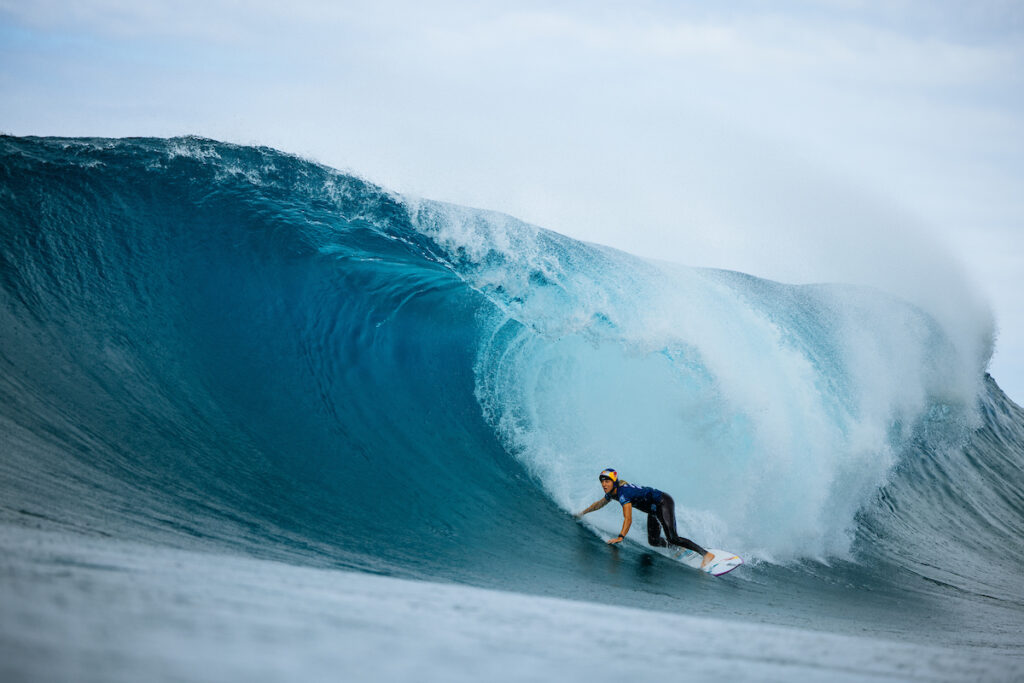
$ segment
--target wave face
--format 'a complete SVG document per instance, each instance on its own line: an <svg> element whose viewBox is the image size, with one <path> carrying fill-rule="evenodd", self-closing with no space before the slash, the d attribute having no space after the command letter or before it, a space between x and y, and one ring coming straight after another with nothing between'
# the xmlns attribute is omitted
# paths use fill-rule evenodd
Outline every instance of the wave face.
<svg viewBox="0 0 1024 683"><path fill-rule="evenodd" d="M567 515L600 497L595 473L610 465L628 479L673 493L682 532L704 545L730 548L751 558L741 613L789 585L825 587L840 573L885 596L885 586L981 596L976 603L1021 610L1024 521L1024 415L985 374L991 330L946 330L921 308L871 289L834 285L790 286L737 273L652 262L527 225L506 216L395 195L351 176L282 153L192 138L113 140L4 138L0 147L1 254L0 401L5 437L0 483L0 520L21 524L52 525L182 547L215 547L315 564L591 598L596 590L621 591L619 601L664 606L665 584L693 577L655 555L632 548L636 573L602 569L608 549ZM599 530L618 529L619 513L591 516Z"/></svg>

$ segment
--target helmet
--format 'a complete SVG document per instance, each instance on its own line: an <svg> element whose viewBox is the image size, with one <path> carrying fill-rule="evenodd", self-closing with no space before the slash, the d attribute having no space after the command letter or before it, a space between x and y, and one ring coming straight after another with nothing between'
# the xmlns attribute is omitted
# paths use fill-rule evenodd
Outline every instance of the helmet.
<svg viewBox="0 0 1024 683"><path fill-rule="evenodd" d="M599 476L599 480L608 479L614 483L612 484L617 484L618 480L617 472L613 469L608 468L602 471Z"/></svg>

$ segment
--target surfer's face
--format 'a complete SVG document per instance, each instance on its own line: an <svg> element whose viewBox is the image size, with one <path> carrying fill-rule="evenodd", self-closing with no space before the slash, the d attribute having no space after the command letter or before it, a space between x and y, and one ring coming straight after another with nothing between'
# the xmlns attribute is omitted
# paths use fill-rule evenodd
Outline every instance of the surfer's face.
<svg viewBox="0 0 1024 683"><path fill-rule="evenodd" d="M614 485L610 479L600 479L603 490L607 493L610 493Z"/></svg>

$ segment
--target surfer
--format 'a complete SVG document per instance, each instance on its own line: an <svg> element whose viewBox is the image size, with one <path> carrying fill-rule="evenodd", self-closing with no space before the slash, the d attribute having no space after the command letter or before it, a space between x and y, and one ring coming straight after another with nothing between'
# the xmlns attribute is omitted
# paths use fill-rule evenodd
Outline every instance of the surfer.
<svg viewBox="0 0 1024 683"><path fill-rule="evenodd" d="M670 544L692 550L702 556L701 568L705 567L714 559L714 555L688 539L678 536L676 529L673 498L665 492L649 487L636 486L625 481L620 481L616 471L612 469L605 469L598 476L606 495L576 515L577 519L589 513L602 508L613 500L617 500L622 506L624 521L621 532L618 537L608 540L609 545L622 542L628 532L632 523L632 511L634 507L647 513L648 544L658 547L666 547ZM660 536L663 528L668 542Z"/></svg>

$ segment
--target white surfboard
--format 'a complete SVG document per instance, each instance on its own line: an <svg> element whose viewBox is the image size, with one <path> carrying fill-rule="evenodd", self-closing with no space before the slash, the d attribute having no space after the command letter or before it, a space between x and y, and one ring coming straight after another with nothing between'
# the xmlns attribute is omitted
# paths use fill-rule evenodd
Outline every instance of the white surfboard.
<svg viewBox="0 0 1024 683"><path fill-rule="evenodd" d="M737 555L726 550L708 548L707 550L714 555L714 559L705 567L701 568L702 556L690 549L682 549L672 556L681 562L695 569L699 569L715 576L722 576L743 564L743 560Z"/></svg>

